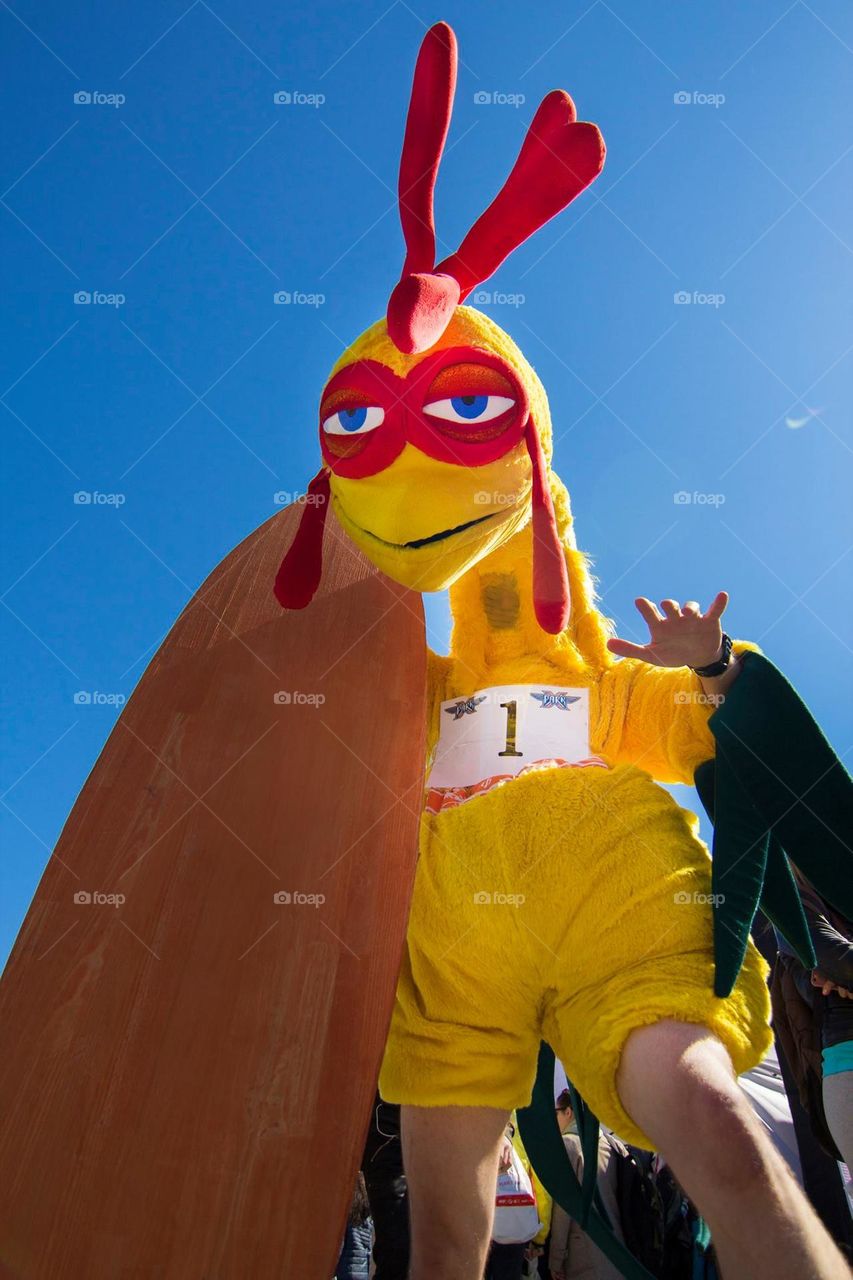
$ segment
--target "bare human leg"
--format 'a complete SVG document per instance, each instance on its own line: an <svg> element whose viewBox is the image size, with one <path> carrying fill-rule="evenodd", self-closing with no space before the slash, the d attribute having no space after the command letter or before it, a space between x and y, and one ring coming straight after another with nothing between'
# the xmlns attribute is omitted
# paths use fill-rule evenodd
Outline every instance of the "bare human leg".
<svg viewBox="0 0 853 1280"><path fill-rule="evenodd" d="M479 1280L483 1273L491 1237L499 1153L509 1115L505 1110L485 1107L401 1107L403 1155L410 1197L411 1233L411 1257L410 1280Z"/></svg>
<svg viewBox="0 0 853 1280"><path fill-rule="evenodd" d="M766 1136L737 1083L727 1049L706 1027L667 1020L631 1032L623 1050L616 1082L620 1098L629 1115L651 1139L710 1225L724 1280L848 1280L849 1269L790 1172Z"/></svg>

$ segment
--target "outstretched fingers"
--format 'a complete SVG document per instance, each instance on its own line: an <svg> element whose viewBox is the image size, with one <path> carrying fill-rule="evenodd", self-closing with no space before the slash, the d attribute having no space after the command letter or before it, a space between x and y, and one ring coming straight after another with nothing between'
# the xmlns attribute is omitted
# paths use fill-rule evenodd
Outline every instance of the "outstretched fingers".
<svg viewBox="0 0 853 1280"><path fill-rule="evenodd" d="M724 591L720 591L715 597L710 606L705 616L710 619L718 620L724 612L729 602L729 597L728 593Z"/></svg>
<svg viewBox="0 0 853 1280"><path fill-rule="evenodd" d="M609 651L621 657L638 658L647 662L653 661L650 652L649 646L640 645L614 637L607 641L607 647Z"/></svg>
<svg viewBox="0 0 853 1280"><path fill-rule="evenodd" d="M618 656L637 658L647 662L653 661L649 645L641 645L615 637L607 640L607 649ZM647 624L651 635L653 635L655 626L664 620L654 602L644 597L640 597L635 600L635 604L639 612Z"/></svg>
<svg viewBox="0 0 853 1280"><path fill-rule="evenodd" d="M651 631L653 625L662 621L662 617L656 605L648 599L643 597L640 597L635 600L635 604L641 615L648 625Z"/></svg>

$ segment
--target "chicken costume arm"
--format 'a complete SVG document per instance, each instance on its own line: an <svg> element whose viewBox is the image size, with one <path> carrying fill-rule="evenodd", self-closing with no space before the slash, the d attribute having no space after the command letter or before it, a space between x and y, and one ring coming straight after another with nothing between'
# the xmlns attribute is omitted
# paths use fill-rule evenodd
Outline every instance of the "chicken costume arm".
<svg viewBox="0 0 853 1280"><path fill-rule="evenodd" d="M715 755L715 740L708 721L716 708L716 700L704 693L700 679L689 669L656 667L635 659L623 659L602 677L603 692L613 703L613 715L622 728L614 754L616 762L633 764L644 769L661 783L693 785L696 768ZM734 654L759 650L751 642L734 641Z"/></svg>

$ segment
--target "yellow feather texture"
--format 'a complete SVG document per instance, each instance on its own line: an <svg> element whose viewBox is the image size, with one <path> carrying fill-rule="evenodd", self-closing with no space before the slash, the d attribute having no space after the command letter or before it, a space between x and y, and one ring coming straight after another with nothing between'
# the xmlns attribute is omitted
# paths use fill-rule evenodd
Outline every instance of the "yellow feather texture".
<svg viewBox="0 0 853 1280"><path fill-rule="evenodd" d="M691 783L696 766L715 752L708 720L713 709L693 672L614 658L605 647L613 628L598 606L589 560L577 549L568 491L549 469L549 481L570 583L571 620L558 637L542 632L533 613L529 459L523 443L498 463L476 468L436 462L408 446L392 465L374 477L330 480L336 515L351 537L384 572L418 590L449 588L453 624L449 656L430 655L430 753L436 750L444 701L503 684L588 688L590 700L590 750L610 768L548 768L533 771L422 820L420 859L406 950L381 1080L383 1097L416 1105L487 1105L511 1108L529 1101L539 1039L548 1038L597 1114L629 1141L651 1145L620 1105L615 1083L621 1049L632 1028L666 1017L705 1024L727 1044L738 1072L759 1062L770 1045L765 962L751 945L734 993L725 1001L714 997L710 858L693 817L652 781ZM486 316L461 306L435 350L463 344L500 355L523 381L546 459L552 458L552 426L545 388L512 339ZM403 377L422 357L400 354L380 320L341 356L332 373L359 359L378 360ZM513 493L521 499L503 518L445 541L412 549L402 544L481 517L484 491L498 505Z"/></svg>

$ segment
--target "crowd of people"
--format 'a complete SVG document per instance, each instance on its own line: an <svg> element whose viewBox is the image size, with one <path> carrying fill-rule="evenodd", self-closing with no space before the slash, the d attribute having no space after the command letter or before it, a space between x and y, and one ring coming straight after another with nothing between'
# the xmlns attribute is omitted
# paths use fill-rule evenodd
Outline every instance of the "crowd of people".
<svg viewBox="0 0 853 1280"><path fill-rule="evenodd" d="M774 1030L801 1158L800 1177L818 1212L842 1250L853 1260L850 1171L853 1167L853 925L833 911L800 876L801 895L817 962L815 970L805 969L782 934L767 931L777 952L771 978ZM664 1280L715 1280L719 1273L708 1229L660 1155L624 1145L617 1135L601 1129L598 1145L597 1203L613 1233L652 1274ZM619 1280L620 1271L544 1188L529 1160L513 1117L505 1133L496 1173L494 1226L484 1280L520 1280L523 1276L549 1280ZM409 1263L408 1201L400 1133L400 1109L377 1096L363 1159L333 1280L406 1280ZM569 1089L562 1089L555 1098L555 1116L574 1175L583 1178L583 1152Z"/></svg>

